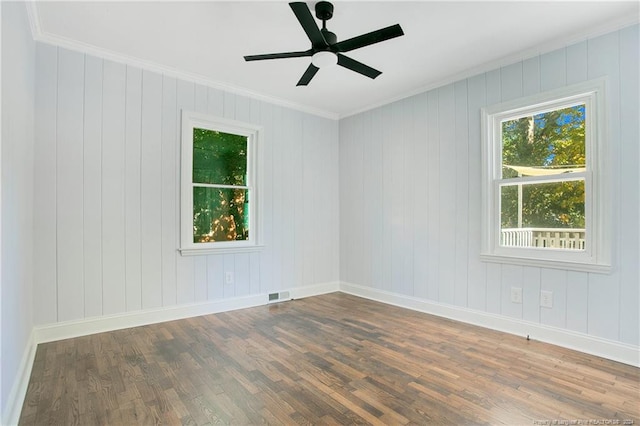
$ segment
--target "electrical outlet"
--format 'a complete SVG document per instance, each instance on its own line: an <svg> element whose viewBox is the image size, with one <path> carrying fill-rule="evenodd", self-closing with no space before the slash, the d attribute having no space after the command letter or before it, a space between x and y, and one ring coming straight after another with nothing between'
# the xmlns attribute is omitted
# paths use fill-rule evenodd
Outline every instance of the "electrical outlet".
<svg viewBox="0 0 640 426"><path fill-rule="evenodd" d="M227 271L225 275L225 283L228 284L233 284L234 282L234 273L230 271Z"/></svg>
<svg viewBox="0 0 640 426"><path fill-rule="evenodd" d="M512 287L511 288L511 301L512 303L521 304L522 302L522 288Z"/></svg>
<svg viewBox="0 0 640 426"><path fill-rule="evenodd" d="M540 302L541 307L550 308L554 307L553 306L553 292L551 291L541 291L541 295Z"/></svg>

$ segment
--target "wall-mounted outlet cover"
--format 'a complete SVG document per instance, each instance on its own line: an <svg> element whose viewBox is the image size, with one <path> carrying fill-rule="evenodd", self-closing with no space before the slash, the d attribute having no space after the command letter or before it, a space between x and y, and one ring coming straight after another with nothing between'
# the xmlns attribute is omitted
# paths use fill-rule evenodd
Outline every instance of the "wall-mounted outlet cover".
<svg viewBox="0 0 640 426"><path fill-rule="evenodd" d="M522 288L516 287L511 287L511 301L512 303L521 304L522 302Z"/></svg>

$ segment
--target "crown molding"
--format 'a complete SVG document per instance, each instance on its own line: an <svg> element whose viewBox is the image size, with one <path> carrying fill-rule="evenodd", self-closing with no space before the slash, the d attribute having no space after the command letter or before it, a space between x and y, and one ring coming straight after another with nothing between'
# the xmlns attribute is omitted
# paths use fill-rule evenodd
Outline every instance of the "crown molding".
<svg viewBox="0 0 640 426"><path fill-rule="evenodd" d="M167 76L246 97L321 117L333 120L339 120L339 113L319 109L259 93L228 83L214 80L196 73L191 73L150 61L143 60L132 56L126 55L90 44L45 32L42 28L37 8L36 2L30 1L25 3L33 39L37 42L48 44L119 63L135 67Z"/></svg>
<svg viewBox="0 0 640 426"><path fill-rule="evenodd" d="M33 39L37 41L38 37L40 37L41 33L42 33L40 20L36 5L34 1L29 1L24 3L26 10L29 23Z"/></svg>
<svg viewBox="0 0 640 426"><path fill-rule="evenodd" d="M218 81L199 74L187 72L153 62L122 54L75 40L43 32L35 0L25 2L34 41L58 46L127 65L133 66L146 70L231 93L333 120L339 120L381 107L443 86L535 57L630 26L638 24L640 20L640 16L630 15L608 21L584 31L579 32L496 60L490 61L412 90L370 105L342 114L331 111L322 110L305 105L266 95L224 82Z"/></svg>
<svg viewBox="0 0 640 426"><path fill-rule="evenodd" d="M339 120L365 112L399 101L469 78L529 59L591 39L635 25L640 24L640 16L630 15L617 19L608 21L586 31L581 31L554 41L521 51L515 54L506 56L499 59L487 62L410 91L351 112L339 115Z"/></svg>

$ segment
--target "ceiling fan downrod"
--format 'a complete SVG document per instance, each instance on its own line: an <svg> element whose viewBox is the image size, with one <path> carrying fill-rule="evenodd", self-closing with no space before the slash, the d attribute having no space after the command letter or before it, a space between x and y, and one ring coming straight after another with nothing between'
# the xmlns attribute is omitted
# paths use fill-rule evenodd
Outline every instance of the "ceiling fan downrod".
<svg viewBox="0 0 640 426"><path fill-rule="evenodd" d="M321 32L325 40L328 45L332 45L337 42L337 38L335 34L326 28L326 22L332 18L333 14L334 7L330 2L324 1L319 1L315 6L316 17L322 21L322 27Z"/></svg>

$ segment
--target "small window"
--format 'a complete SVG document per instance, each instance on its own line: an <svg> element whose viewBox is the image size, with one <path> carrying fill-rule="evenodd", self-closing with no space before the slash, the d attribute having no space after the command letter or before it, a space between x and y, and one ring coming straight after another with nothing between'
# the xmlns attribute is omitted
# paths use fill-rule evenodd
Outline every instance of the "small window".
<svg viewBox="0 0 640 426"><path fill-rule="evenodd" d="M605 272L609 265L609 241L605 231L608 214L603 198L604 177L600 175L605 153L602 140L603 114L602 99L604 95L603 83L590 83L490 107L483 110L483 142L484 207L483 260Z"/></svg>
<svg viewBox="0 0 640 426"><path fill-rule="evenodd" d="M207 252L230 251L243 251L255 249L259 242L258 203L257 168L260 128L244 123L216 118L190 112L183 112L182 122L181 225L181 254L203 254Z"/></svg>

